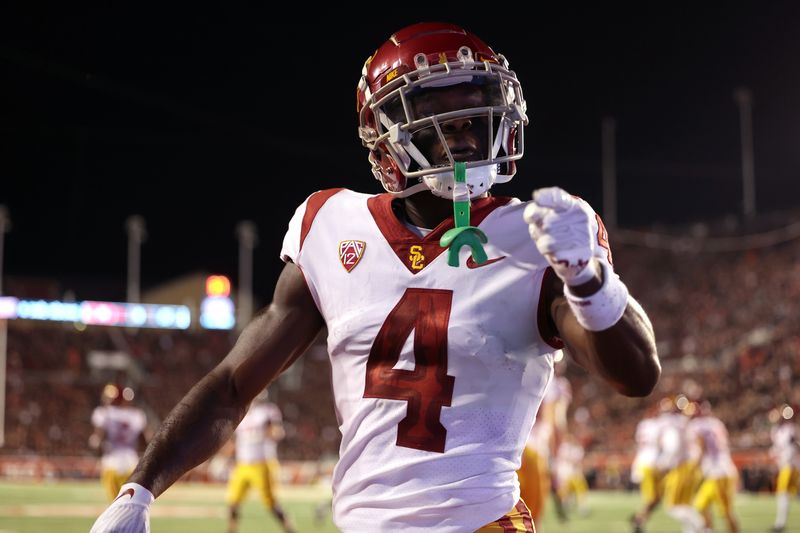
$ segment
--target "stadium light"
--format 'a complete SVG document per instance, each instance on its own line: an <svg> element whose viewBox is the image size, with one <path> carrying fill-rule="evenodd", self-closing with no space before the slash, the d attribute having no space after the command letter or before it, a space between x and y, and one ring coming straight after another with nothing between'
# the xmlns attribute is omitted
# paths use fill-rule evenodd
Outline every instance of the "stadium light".
<svg viewBox="0 0 800 533"><path fill-rule="evenodd" d="M225 275L213 275L206 278L206 296L222 296L226 297L230 295L231 285L230 281Z"/></svg>

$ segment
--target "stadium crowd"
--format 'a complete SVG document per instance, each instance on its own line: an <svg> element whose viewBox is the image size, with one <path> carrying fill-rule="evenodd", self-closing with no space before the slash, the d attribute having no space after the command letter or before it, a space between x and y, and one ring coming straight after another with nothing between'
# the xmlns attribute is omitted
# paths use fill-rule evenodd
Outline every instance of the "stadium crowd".
<svg viewBox="0 0 800 533"><path fill-rule="evenodd" d="M575 396L569 413L572 426L589 453L630 454L636 422L663 396L681 394L707 399L729 430L734 451L768 448L770 443L768 412L778 404L800 405L800 331L796 329L800 315L800 242L796 241L766 249L721 253L677 253L630 246L614 246L614 263L653 320L664 372L655 393L646 399L632 399L619 395L572 364L566 371ZM235 332L105 328L67 324L11 320L8 339L6 443L0 454L23 454L91 456L87 440L92 431L90 417L104 383L115 381L132 387L137 395L133 402L146 410L150 423L156 425L195 382L223 357L235 340ZM313 460L337 454L339 436L332 401L329 366L323 343L313 348L271 388L272 397L284 413L286 436L279 448L280 458L290 460ZM593 481L598 484L622 483L625 465L612 464Z"/></svg>

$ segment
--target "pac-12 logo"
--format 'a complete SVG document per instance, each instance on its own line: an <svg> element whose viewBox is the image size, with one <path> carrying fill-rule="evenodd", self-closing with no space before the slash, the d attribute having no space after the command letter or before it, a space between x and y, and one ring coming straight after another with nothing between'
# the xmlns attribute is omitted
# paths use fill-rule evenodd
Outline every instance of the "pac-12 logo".
<svg viewBox="0 0 800 533"><path fill-rule="evenodd" d="M365 241L355 240L346 240L339 243L339 258L344 268L349 272L359 263L364 253L366 245Z"/></svg>
<svg viewBox="0 0 800 533"><path fill-rule="evenodd" d="M414 270L420 270L424 268L425 257L422 253L422 245L411 245L410 250L409 260L411 264L411 268Z"/></svg>

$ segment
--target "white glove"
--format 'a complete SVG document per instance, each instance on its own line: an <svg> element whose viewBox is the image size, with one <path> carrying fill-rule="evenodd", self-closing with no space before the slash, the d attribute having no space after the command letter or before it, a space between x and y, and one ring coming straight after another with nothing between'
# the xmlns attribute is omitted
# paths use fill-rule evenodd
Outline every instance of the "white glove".
<svg viewBox="0 0 800 533"><path fill-rule="evenodd" d="M557 187L537 189L533 194L533 201L528 204L524 211L524 219L529 225L529 232L541 254L545 257L559 277L569 286L576 286L586 282L596 275L594 269L589 267L597 246L596 214L588 204Z"/></svg>
<svg viewBox="0 0 800 533"><path fill-rule="evenodd" d="M149 507L155 498L147 488L135 483L126 483L121 488L119 494L112 504L97 518L89 533L150 533L149 514Z"/></svg>

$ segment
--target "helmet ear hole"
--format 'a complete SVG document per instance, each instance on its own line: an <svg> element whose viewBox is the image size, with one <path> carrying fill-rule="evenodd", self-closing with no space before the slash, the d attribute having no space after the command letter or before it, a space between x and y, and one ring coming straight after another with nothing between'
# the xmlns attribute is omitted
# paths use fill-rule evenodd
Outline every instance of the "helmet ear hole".
<svg viewBox="0 0 800 533"><path fill-rule="evenodd" d="M380 181L388 192L402 192L405 188L406 179L404 174L399 169L396 163L386 149L382 145L370 151L369 159L372 164L373 175Z"/></svg>

